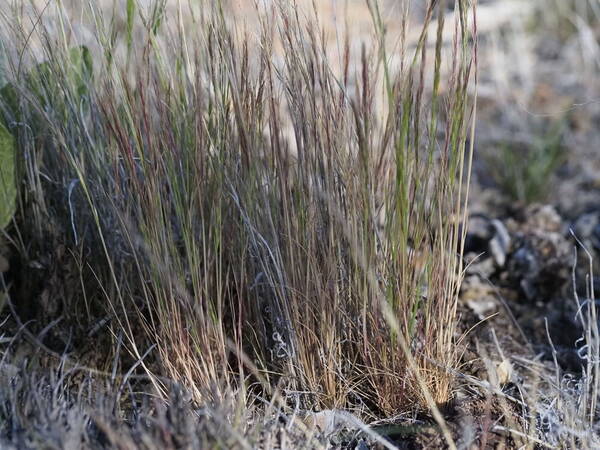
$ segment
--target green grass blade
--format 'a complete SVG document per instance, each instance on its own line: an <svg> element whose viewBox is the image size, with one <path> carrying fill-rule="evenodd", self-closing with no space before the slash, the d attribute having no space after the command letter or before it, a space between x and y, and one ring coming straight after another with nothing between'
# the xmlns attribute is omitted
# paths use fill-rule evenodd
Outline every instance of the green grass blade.
<svg viewBox="0 0 600 450"><path fill-rule="evenodd" d="M127 5L126 9L127 15L127 45L130 49L132 44L133 38L133 25L136 9L135 0L127 0Z"/></svg>
<svg viewBox="0 0 600 450"><path fill-rule="evenodd" d="M8 224L14 215L16 204L16 197L17 195L15 177L15 145L14 138L4 125L0 124L0 229L4 229Z"/></svg>

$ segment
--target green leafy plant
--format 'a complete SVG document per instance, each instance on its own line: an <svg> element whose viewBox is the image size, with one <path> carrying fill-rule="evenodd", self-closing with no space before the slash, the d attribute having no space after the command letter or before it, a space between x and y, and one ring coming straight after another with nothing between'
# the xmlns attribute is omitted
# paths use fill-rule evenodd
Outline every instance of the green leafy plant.
<svg viewBox="0 0 600 450"><path fill-rule="evenodd" d="M84 45L69 50L66 54L66 58L47 61L37 65L24 76L22 80L17 79L13 82L5 84L0 90L0 111L5 115L6 121L0 118L0 233L8 226L16 211L18 190L17 175L17 145L19 126L9 130L9 123L25 121L30 123L29 129L39 138L43 128L39 111L48 105L57 106L56 99L61 93L65 93L55 81L64 77L63 86L69 86L69 93L72 99L72 106L79 105L83 97L87 92L93 69L89 50ZM0 234L0 273L8 268L8 263L5 257L2 244L4 239ZM26 104L24 109L30 113L24 115L22 93L25 93L37 103L37 109L32 109ZM0 292L0 312L3 308L5 294Z"/></svg>
<svg viewBox="0 0 600 450"><path fill-rule="evenodd" d="M66 80L64 84L72 87L74 94L73 105L79 104L81 99L88 91L89 84L93 74L93 66L89 49L84 45L68 50L66 61L63 65L58 61L49 61L36 65L25 77L22 83L14 82L8 83L0 89L0 107L13 119L17 121L22 120L21 107L19 100L21 91L26 91L29 95L34 94L39 108L43 108L47 103L52 102L60 86L51 80L64 76ZM9 130L7 124L0 120L0 229L4 228L11 219L15 211L17 193L16 172L16 146L15 137ZM65 73L55 74L57 67L62 67Z"/></svg>
<svg viewBox="0 0 600 450"><path fill-rule="evenodd" d="M52 81L64 77L65 85L69 85L74 88L74 92L78 98L86 95L93 72L93 64L89 49L83 45L69 50L65 61L58 59L41 63L36 66L27 73L22 81L11 82L0 88L0 100L5 110L10 113L15 120L20 121L21 117L20 93L26 91L29 95L33 94L38 101L41 108L51 101L56 94L60 86ZM65 73L57 73L61 70Z"/></svg>

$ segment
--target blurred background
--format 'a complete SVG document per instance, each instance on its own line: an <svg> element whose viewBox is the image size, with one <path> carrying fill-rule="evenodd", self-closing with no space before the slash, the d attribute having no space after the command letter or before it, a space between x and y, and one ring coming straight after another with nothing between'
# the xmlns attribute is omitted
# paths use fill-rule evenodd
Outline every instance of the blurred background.
<svg viewBox="0 0 600 450"><path fill-rule="evenodd" d="M574 220L599 202L600 162L596 148L598 139L596 126L600 105L598 70L600 62L599 28L600 2L593 0L479 0L477 8L477 20L479 45L478 116L476 139L476 159L472 197L473 212L500 213L506 208L538 201L552 203L560 214ZM322 29L325 47L334 71L340 71L346 38L349 46L351 67L358 68L362 46L374 46L372 18L365 0L296 0L299 13L317 21ZM39 25L38 20L50 29L59 29L60 21L68 19L71 31L70 40L100 51L93 32L95 18L85 13L85 2L70 0L59 2L34 0L30 2L12 1L3 3L4 14L20 8L25 28ZM402 42L408 47L416 45L428 2L383 0L377 3L385 20L388 54L393 63ZM255 44L261 30L257 10L267 11L278 6L275 0L224 0L228 18L239 27L239 38ZM173 0L161 2L143 0L138 3L149 15L155 7L164 8L171 32L175 33L179 24L186 24L202 13L201 2ZM126 0L102 0L95 3L113 23L116 34L126 28ZM451 51L454 1L446 1L446 51ZM115 53L124 57L127 45L124 39L116 40ZM36 60L36 36L30 36L29 47ZM437 24L433 17L429 38L433 41ZM404 14L408 14L404 41L402 27ZM140 31L144 25L138 16L135 24ZM0 63L0 82L4 72Z"/></svg>

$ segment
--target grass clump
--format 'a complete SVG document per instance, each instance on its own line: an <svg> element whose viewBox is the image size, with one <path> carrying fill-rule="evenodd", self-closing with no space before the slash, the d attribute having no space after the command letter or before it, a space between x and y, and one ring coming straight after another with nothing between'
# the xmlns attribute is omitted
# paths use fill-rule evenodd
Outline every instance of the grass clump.
<svg viewBox="0 0 600 450"><path fill-rule="evenodd" d="M562 131L564 127L564 121L558 120L546 133L534 137L531 143L527 144L511 143L502 143L498 151L489 157L489 165L493 177L499 185L503 192L507 194L512 200L527 204L537 201L543 201L549 193L549 187L555 172L565 161L566 155L562 142Z"/></svg>
<svg viewBox="0 0 600 450"><path fill-rule="evenodd" d="M401 52L399 64L391 64L388 38L378 5L369 1L377 44L353 60L346 39L340 71L332 69L325 40L314 23L297 6L280 3L258 14L258 33L253 35L226 20L223 5L206 2L170 17L164 8L152 7L150 16L128 1L126 36L128 50L122 60L116 57L114 32L92 5L84 8L100 50L94 57L94 76L87 77L82 91L79 77L72 77L68 23L55 41L41 24L38 28L47 65L36 96L13 64L13 82L21 95L23 113L17 124L7 111L7 121L17 132L23 176L19 230L34 243L17 249L25 256L36 246L66 246L80 295L65 297L59 309L77 312L83 329L102 310L109 318L106 332L138 370L143 372L159 396L167 397L168 378L184 385L197 405L218 405L233 397L242 410L260 398L306 410L350 409L365 417L386 417L414 407L432 409L443 426L438 407L452 400L452 371L458 363L456 303L462 272L463 223L472 154L466 144L474 112L471 91L475 64L470 2L458 0L455 7L456 35L450 49L442 49L441 31L446 13L443 3L430 2L418 44ZM427 47L427 33L438 33L435 47ZM442 84L441 66L450 65L450 77ZM225 421L235 424L244 416L233 412ZM141 17L140 30L134 32L134 16ZM33 134L24 124L36 124ZM434 16L438 27L430 30Z"/></svg>

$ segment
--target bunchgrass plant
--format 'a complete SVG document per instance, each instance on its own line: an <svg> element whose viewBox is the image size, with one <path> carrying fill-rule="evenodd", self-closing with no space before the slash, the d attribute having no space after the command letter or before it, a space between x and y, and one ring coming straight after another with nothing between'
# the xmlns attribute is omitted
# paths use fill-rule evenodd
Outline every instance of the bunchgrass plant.
<svg viewBox="0 0 600 450"><path fill-rule="evenodd" d="M229 19L224 4L205 1L171 9L159 2L148 9L128 0L126 26L122 30L92 4L80 8L93 34L93 72L72 56L71 24L60 19L57 33L38 20L27 40L20 10L12 10L3 17L10 54L27 55L32 41L38 42L45 64L32 84L20 58L13 58L6 73L19 102L1 99L6 123L19 144L20 210L16 222L24 255L36 246L63 245L75 261L81 294L64 300L63 308L82 312L82 323L93 322L94 310L109 313L108 332L122 337L121 350L148 376L158 395L166 395L165 377L182 383L198 405L216 405L233 397L242 409L252 399L275 400L305 410L349 408L366 417L385 417L414 407L429 408L443 426L439 408L452 399L452 374L458 362L456 305L462 273L461 257L472 150L468 145L474 113L475 42L472 5L466 0L455 1L455 40L443 49L444 2L430 1L419 41L411 46L405 35L409 27L408 7L400 10L404 33L394 42L389 35L377 2L366 1L373 20L373 45L366 42L357 58L346 35L340 67L333 67L326 38L308 12L288 1L258 8L252 33ZM66 17L61 1L39 13ZM225 419L235 424L244 414L233 414ZM126 43L127 51L118 52L119 40Z"/></svg>
<svg viewBox="0 0 600 450"><path fill-rule="evenodd" d="M545 200L549 193L549 187L555 172L566 159L566 153L562 143L562 130L564 126L564 120L559 120L551 126L547 132L534 137L531 143L526 144L516 143L500 143L498 150L489 158L489 163L491 175L505 194L513 200L525 204Z"/></svg>

